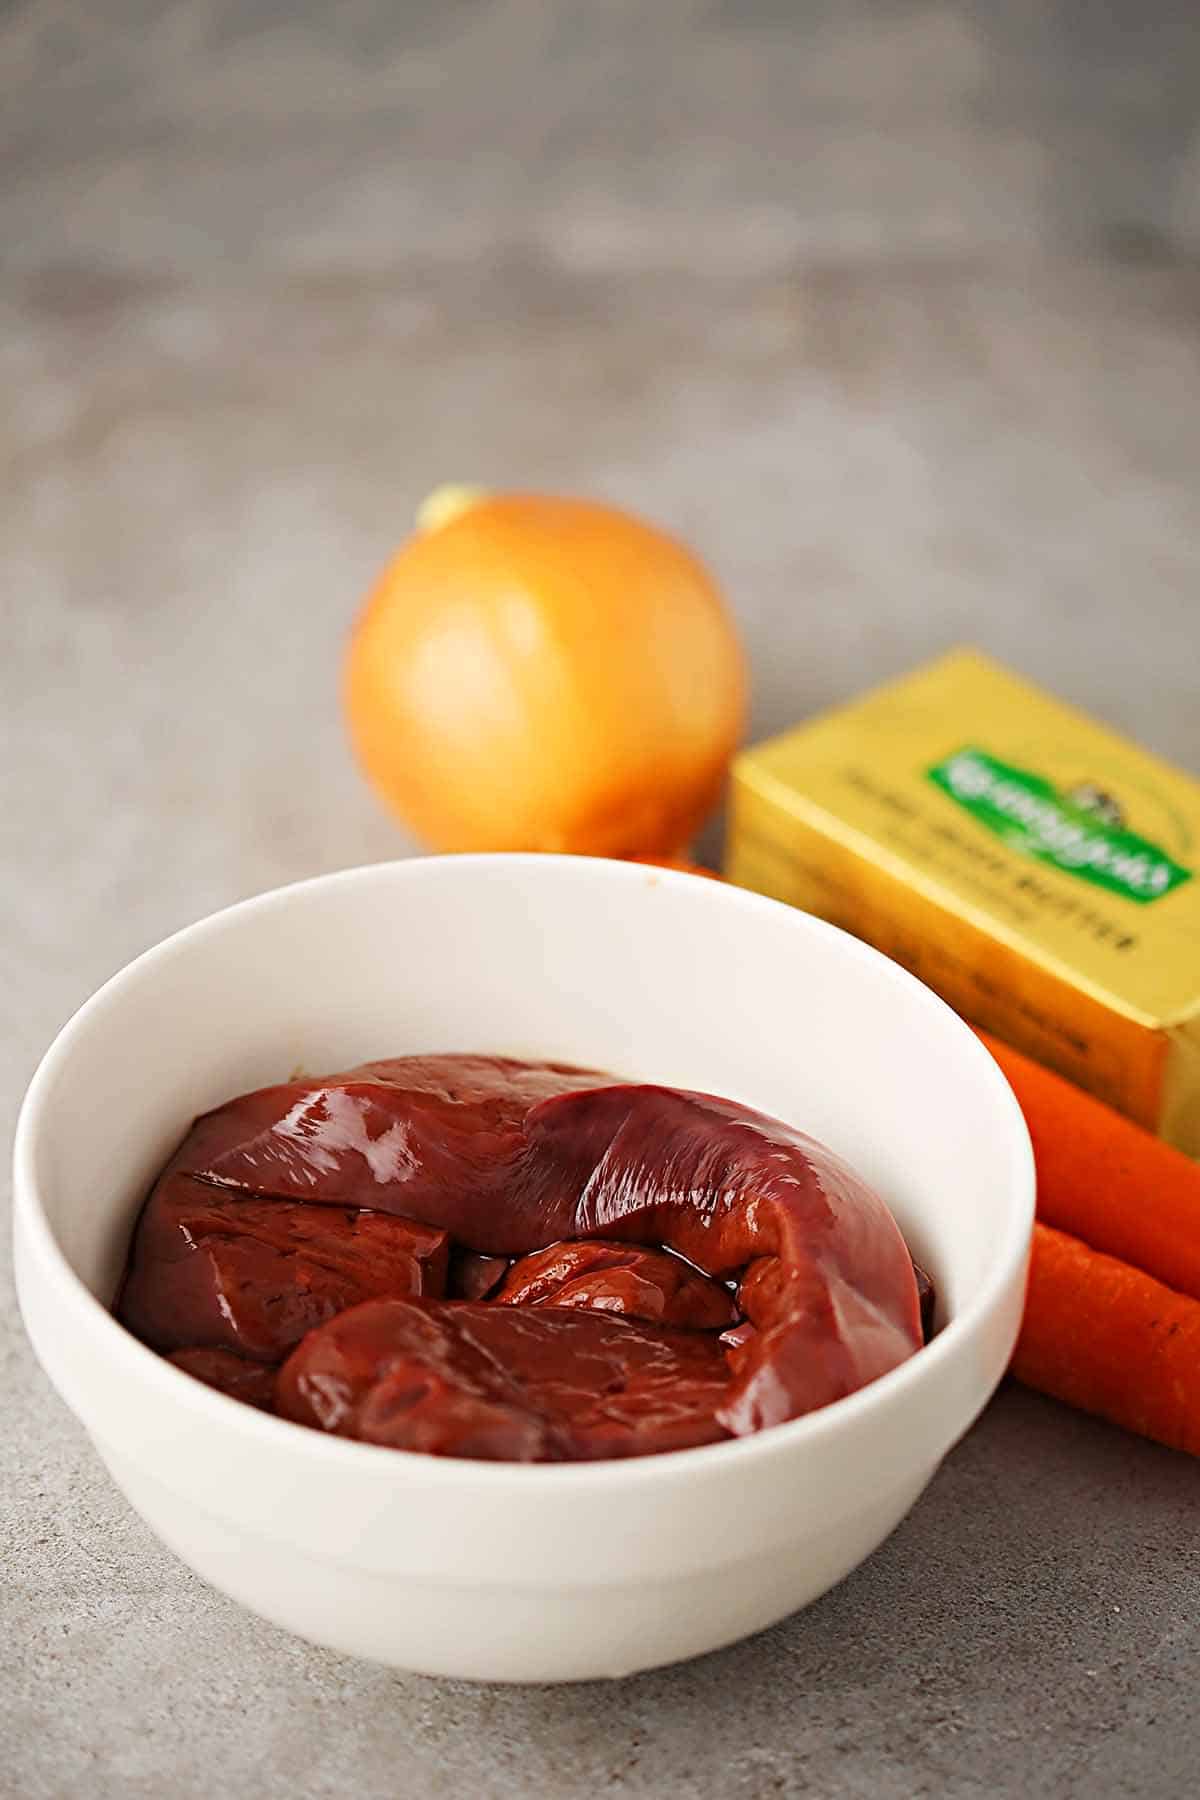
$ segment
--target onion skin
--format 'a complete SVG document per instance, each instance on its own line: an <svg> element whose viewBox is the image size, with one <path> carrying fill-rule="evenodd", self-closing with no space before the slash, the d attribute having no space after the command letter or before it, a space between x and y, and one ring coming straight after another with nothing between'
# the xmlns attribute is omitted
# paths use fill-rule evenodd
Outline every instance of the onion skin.
<svg viewBox="0 0 1200 1800"><path fill-rule="evenodd" d="M745 718L747 670L736 634L712 579L685 546L617 509L588 501L517 494L484 496L404 545L384 571L353 631L344 673L343 701L355 754L382 799L418 837L437 850L539 850L619 856L672 857L688 844L717 802Z"/></svg>

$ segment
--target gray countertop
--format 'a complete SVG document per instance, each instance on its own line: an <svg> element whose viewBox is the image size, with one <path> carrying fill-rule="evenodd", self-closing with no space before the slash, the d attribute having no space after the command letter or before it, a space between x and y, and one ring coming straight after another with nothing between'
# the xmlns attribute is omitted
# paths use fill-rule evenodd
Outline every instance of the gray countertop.
<svg viewBox="0 0 1200 1800"><path fill-rule="evenodd" d="M1078 8L1014 9L1039 27L1028 46L973 6L824 9L798 48L783 6L665 8L690 46L673 112L657 91L676 66L665 29L636 53L639 9L606 8L604 26L567 7L560 43L539 0L459 9L412 8L410 54L388 62L385 9L347 6L360 49L333 57L319 25L277 21L257 8L176 8L109 45L35 4L0 30L0 71L15 70L7 274L0 281L0 452L5 472L0 835L0 1115L9 1128L25 1081L54 1030L103 977L158 937L240 896L307 874L409 851L349 765L336 708L336 661L354 606L428 487L445 478L592 492L638 508L692 540L723 578L752 648L757 736L960 640L975 642L1187 766L1200 770L1200 271L1187 259L1200 221L1192 115L1154 102L1189 63L1169 6L1151 52L1079 32ZM238 1796L864 1796L1179 1796L1195 1787L1200 1619L1197 1465L1015 1388L1004 1389L891 1541L807 1613L727 1652L610 1687L502 1690L398 1675L312 1649L241 1612L182 1569L129 1511L34 1365L10 1302L4 1309L0 1793L29 1800ZM435 98L443 51L455 102L491 95L485 121L530 176L519 195L490 164L468 181ZM807 95L804 119L773 137L754 102L763 48ZM726 166L688 108L719 93L728 102ZM403 88L416 108L401 160L388 164L386 105ZM291 135L268 71L310 95L310 135ZM596 91L624 74L627 119L604 137ZM515 95L514 42L532 69L526 112L503 113L493 81ZM820 181L790 197L771 145L796 166L819 151ZM905 111L895 64L907 57L938 99ZM865 180L897 142L882 198ZM233 43L249 10L266 20L261 38ZM307 200L288 214L272 181Z"/></svg>

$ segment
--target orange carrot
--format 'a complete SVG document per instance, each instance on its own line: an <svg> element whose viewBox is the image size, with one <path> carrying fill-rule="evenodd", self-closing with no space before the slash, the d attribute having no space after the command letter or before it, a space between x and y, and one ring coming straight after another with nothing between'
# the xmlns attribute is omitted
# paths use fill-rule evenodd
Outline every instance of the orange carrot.
<svg viewBox="0 0 1200 1800"><path fill-rule="evenodd" d="M1039 1224L1035 1228L1026 1312L1011 1371L1025 1384L1172 1447L1200 1455L1200 1301L1175 1292L1134 1267L1096 1251L1072 1236Z"/></svg>
<svg viewBox="0 0 1200 1800"><path fill-rule="evenodd" d="M1044 1223L1081 1239L1090 1247L1128 1263L1183 1293L1200 1301L1200 1165L1064 1079L983 1032L979 1033L1013 1087L1031 1134L1037 1171L1037 1216Z"/></svg>

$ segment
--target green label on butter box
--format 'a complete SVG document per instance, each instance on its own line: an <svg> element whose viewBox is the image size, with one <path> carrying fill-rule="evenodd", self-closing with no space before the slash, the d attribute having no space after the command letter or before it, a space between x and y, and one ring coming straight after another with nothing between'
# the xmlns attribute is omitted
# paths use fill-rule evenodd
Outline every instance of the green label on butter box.
<svg viewBox="0 0 1200 1800"><path fill-rule="evenodd" d="M1153 843L1124 828L1117 803L1088 783L1064 793L1042 776L1004 762L979 749L967 746L926 771L929 778L977 821L1014 850L1142 905L1154 901L1191 879L1191 872Z"/></svg>

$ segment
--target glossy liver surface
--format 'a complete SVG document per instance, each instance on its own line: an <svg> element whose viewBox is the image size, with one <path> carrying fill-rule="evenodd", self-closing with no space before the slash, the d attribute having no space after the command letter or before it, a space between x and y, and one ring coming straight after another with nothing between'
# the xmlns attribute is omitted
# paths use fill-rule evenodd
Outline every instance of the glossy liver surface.
<svg viewBox="0 0 1200 1800"><path fill-rule="evenodd" d="M144 1341L215 1388L319 1429L433 1454L541 1462L635 1455L717 1441L792 1419L856 1390L921 1347L923 1291L898 1227L880 1198L833 1152L791 1127L724 1098L653 1085L620 1083L598 1072L475 1055L391 1059L241 1095L197 1120L155 1184L136 1226L117 1316Z"/></svg>

